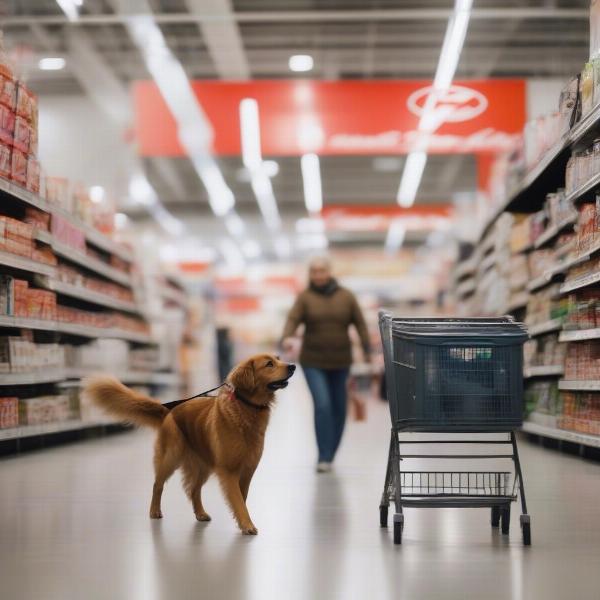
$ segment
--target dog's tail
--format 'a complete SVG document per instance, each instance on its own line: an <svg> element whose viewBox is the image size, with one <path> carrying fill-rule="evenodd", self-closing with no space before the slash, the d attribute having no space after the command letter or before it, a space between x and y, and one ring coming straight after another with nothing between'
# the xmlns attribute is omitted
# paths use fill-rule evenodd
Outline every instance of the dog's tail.
<svg viewBox="0 0 600 600"><path fill-rule="evenodd" d="M116 379L108 376L95 376L87 379L84 385L84 394L107 412L129 423L148 426L158 428L169 412L169 410L157 401L144 395L131 390Z"/></svg>

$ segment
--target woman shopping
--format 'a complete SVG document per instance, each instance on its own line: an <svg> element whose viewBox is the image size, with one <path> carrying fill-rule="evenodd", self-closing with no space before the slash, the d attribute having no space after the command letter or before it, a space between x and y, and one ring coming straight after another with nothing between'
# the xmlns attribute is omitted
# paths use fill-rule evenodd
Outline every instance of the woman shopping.
<svg viewBox="0 0 600 600"><path fill-rule="evenodd" d="M289 314L283 333L283 348L290 351L294 346L292 337L301 324L305 325L300 361L314 402L314 419L318 450L317 472L329 472L342 437L345 425L347 401L347 381L352 360L352 351L348 328L353 324L358 330L366 361L370 361L370 345L367 327L362 312L354 295L347 289L340 286L332 276L328 258L320 257L312 260L309 266L309 286L299 294Z"/></svg>

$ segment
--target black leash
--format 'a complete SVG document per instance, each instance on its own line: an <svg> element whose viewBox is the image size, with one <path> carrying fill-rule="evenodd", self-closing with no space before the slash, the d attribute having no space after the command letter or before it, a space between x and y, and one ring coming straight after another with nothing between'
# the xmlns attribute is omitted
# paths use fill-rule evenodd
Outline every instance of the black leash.
<svg viewBox="0 0 600 600"><path fill-rule="evenodd" d="M220 389L226 385L228 385L226 381L220 385L216 387L187 398L176 400L162 404L170 410L183 403L189 400L195 399L200 397L204 397L213 392Z"/></svg>
<svg viewBox="0 0 600 600"><path fill-rule="evenodd" d="M201 397L206 397L211 393L220 389L225 386L229 386L230 384L224 381L222 384L216 387L187 398L176 400L162 404L170 410L187 401ZM233 389L231 394L234 396L242 403L257 410L266 410L270 407L267 405L255 404L243 396Z"/></svg>

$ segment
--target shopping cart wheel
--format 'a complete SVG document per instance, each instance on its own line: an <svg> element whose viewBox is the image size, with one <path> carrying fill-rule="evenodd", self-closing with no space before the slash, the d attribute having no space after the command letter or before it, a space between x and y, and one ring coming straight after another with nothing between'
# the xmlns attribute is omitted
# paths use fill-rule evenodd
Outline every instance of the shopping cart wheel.
<svg viewBox="0 0 600 600"><path fill-rule="evenodd" d="M530 515L521 515L520 520L522 530L523 542L524 546L531 546L531 538Z"/></svg>
<svg viewBox="0 0 600 600"><path fill-rule="evenodd" d="M393 538L394 544L398 545L402 543L402 534L404 523L404 519L403 514L398 513L394 515L394 521Z"/></svg>
<svg viewBox="0 0 600 600"><path fill-rule="evenodd" d="M501 510L501 528L502 534L508 534L510 525L510 504L506 504L508 505L503 506Z"/></svg>
<svg viewBox="0 0 600 600"><path fill-rule="evenodd" d="M492 506L491 511L491 526L494 528L498 528L500 524L500 514L501 514L499 506Z"/></svg>
<svg viewBox="0 0 600 600"><path fill-rule="evenodd" d="M388 524L388 506L386 505L382 505L379 507L380 519L380 526L383 528L387 528Z"/></svg>

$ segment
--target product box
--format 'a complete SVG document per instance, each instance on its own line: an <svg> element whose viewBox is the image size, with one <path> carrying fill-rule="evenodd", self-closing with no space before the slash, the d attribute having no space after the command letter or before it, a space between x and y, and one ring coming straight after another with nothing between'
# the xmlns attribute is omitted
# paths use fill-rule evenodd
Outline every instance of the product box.
<svg viewBox="0 0 600 600"><path fill-rule="evenodd" d="M14 308L14 281L13 277L6 275L0 275L0 314L5 315L12 315Z"/></svg>
<svg viewBox="0 0 600 600"><path fill-rule="evenodd" d="M45 177L45 197L47 201L54 203L70 211L69 200L69 183L66 178L50 177Z"/></svg>
<svg viewBox="0 0 600 600"><path fill-rule="evenodd" d="M64 421L70 419L70 404L68 395L60 395L58 396L43 396L19 400L19 423L22 425L33 425L47 423Z"/></svg>
<svg viewBox="0 0 600 600"><path fill-rule="evenodd" d="M4 75L0 74L0 104L7 107L9 110L14 111L16 107L16 85L14 79L7 77Z"/></svg>
<svg viewBox="0 0 600 600"><path fill-rule="evenodd" d="M30 191L34 193L38 194L40 190L40 165L37 159L31 156L27 160L27 171L26 188Z"/></svg>
<svg viewBox="0 0 600 600"><path fill-rule="evenodd" d="M7 179L9 179L11 174L11 157L12 151L10 147L6 144L0 142L0 177Z"/></svg>
<svg viewBox="0 0 600 600"><path fill-rule="evenodd" d="M23 118L17 115L15 122L15 125L13 139L13 147L25 154L29 154L31 150L31 141L32 133L30 124Z"/></svg>
<svg viewBox="0 0 600 600"><path fill-rule="evenodd" d="M3 429L17 427L19 423L19 405L18 398L14 397L0 397L0 429Z"/></svg>
<svg viewBox="0 0 600 600"><path fill-rule="evenodd" d="M32 123L37 116L37 99L33 93L21 81L17 85L16 108L16 115L25 119L28 123Z"/></svg>
<svg viewBox="0 0 600 600"><path fill-rule="evenodd" d="M13 148L11 159L11 179L20 185L25 186L27 179L27 156L15 148Z"/></svg>
<svg viewBox="0 0 600 600"><path fill-rule="evenodd" d="M592 62L587 62L581 74L580 85L580 89L582 112L582 116L583 116L590 112L594 104L594 89L595 85L594 80L594 70Z"/></svg>
<svg viewBox="0 0 600 600"><path fill-rule="evenodd" d="M13 141L15 125L15 113L4 105L0 105L0 142L8 145L12 145Z"/></svg>
<svg viewBox="0 0 600 600"><path fill-rule="evenodd" d="M33 207L28 207L25 209L25 213L24 222L25 222L33 226L36 230L40 230L49 231L50 225L50 214Z"/></svg>

